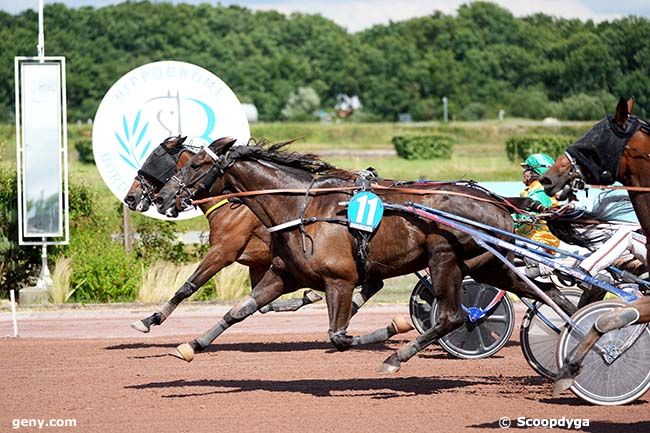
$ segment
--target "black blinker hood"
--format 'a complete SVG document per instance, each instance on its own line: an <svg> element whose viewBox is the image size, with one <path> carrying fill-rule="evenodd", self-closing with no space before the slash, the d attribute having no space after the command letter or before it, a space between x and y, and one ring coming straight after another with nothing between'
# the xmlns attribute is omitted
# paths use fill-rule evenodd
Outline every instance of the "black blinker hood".
<svg viewBox="0 0 650 433"><path fill-rule="evenodd" d="M568 148L567 152L577 161L588 183L606 185L614 183L619 174L619 168L620 158L625 147L633 135L641 128L642 124L638 118L633 116L629 117L623 128L616 124L613 115L609 115L580 137L576 143Z"/></svg>
<svg viewBox="0 0 650 433"><path fill-rule="evenodd" d="M165 146L161 145L152 152L138 172L138 174L146 176L149 179L155 180L160 186L165 185L173 175L176 169L176 165L180 156L181 152L179 151L172 154Z"/></svg>

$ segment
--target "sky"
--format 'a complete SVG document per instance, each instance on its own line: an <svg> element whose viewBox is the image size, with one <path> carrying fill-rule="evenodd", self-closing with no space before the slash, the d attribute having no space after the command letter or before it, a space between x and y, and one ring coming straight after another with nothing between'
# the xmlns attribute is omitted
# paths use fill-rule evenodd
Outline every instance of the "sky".
<svg viewBox="0 0 650 433"><path fill-rule="evenodd" d="M336 22L351 32L362 30L376 24L386 24L390 21L400 21L419 16L426 16L437 10L447 14L454 14L459 5L470 2L470 0L220 0L149 0L153 2L188 3L193 4L206 3L227 5L234 4L254 10L276 10L283 13L299 12L313 14L320 14ZM616 2L612 0L490 0L509 10L516 16L524 16L539 12L558 17L567 18L591 19L597 22L614 19L627 15L636 15L650 17L650 0L629 0ZM37 9L39 0L0 0L0 10L11 13L18 13L26 9ZM123 0L45 0L45 4L61 2L71 7L88 6L100 7L123 2Z"/></svg>

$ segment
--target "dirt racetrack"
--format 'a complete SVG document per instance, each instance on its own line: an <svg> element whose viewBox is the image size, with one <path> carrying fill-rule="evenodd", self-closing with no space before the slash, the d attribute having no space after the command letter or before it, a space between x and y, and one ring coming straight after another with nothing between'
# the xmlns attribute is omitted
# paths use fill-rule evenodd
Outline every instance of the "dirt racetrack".
<svg viewBox="0 0 650 433"><path fill-rule="evenodd" d="M294 313L256 315L229 331L189 365L167 355L170 349L210 327L225 310L220 307L188 307L146 336L127 328L134 319L143 317L149 309L23 312L19 318L21 337L0 339L3 378L0 382L0 431L40 431L36 428L11 429L13 419L76 419L76 428L50 427L41 431L104 432L309 432L447 432L500 430L499 419L508 416L515 428L519 417L546 419L588 419L590 424L581 431L602 432L650 432L650 393L630 406L597 408L569 394L559 399L550 398L551 385L528 368L518 346L517 329L510 343L493 358L476 361L454 360L435 346L405 364L400 372L391 376L380 375L375 370L399 343L415 336L414 332L392 339L389 344L337 353L327 341L327 312L321 306ZM408 314L404 306L364 308L349 329L354 333L366 332L388 323L395 313ZM12 328L8 313L0 313L0 335L7 335ZM528 427L529 431L550 431L543 428Z"/></svg>

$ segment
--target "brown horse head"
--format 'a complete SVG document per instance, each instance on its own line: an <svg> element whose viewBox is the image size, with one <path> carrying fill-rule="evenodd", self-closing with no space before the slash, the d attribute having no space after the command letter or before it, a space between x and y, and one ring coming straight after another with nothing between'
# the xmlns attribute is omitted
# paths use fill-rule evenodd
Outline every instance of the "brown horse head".
<svg viewBox="0 0 650 433"><path fill-rule="evenodd" d="M574 189L583 189L586 183L597 184L612 184L621 177L621 157L624 150L640 130L642 123L639 119L631 115L634 103L634 98L627 100L620 98L614 115L609 115L597 123L583 135L558 158L553 166L540 178L540 182L544 187L546 194L551 195L559 193L558 198L563 199Z"/></svg>
<svg viewBox="0 0 650 433"><path fill-rule="evenodd" d="M237 138L223 137L213 142L194 155L180 171L178 177L182 181L166 183L158 192L154 201L160 213L172 217L176 217L180 211L184 210L191 206L190 200L210 190L215 190L219 191L224 188L215 186L220 169L224 163L226 154L235 143Z"/></svg>
<svg viewBox="0 0 650 433"><path fill-rule="evenodd" d="M138 172L124 199L125 204L133 211L143 212L147 211L156 194L171 177L178 167L182 166L189 160L191 153L185 151L189 149L184 145L186 137L178 136L166 138L149 156Z"/></svg>

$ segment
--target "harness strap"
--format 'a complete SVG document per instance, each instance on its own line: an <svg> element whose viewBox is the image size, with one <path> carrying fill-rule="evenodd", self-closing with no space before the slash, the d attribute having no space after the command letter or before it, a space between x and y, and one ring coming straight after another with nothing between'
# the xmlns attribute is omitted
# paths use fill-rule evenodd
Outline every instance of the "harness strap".
<svg viewBox="0 0 650 433"><path fill-rule="evenodd" d="M268 232L272 232L281 231L285 229L300 225L304 225L304 221L303 220L299 218L268 228Z"/></svg>
<svg viewBox="0 0 650 433"><path fill-rule="evenodd" d="M306 239L309 239L311 243L311 254L313 257L314 251L314 242L312 237L308 235L305 231L304 225L306 209L309 201L310 195L310 191L316 180L315 175L311 180L309 185L305 192L304 199L303 203L300 210L299 221L300 221L299 228L301 235L302 246L303 254L306 258L307 254L307 250Z"/></svg>
<svg viewBox="0 0 650 433"><path fill-rule="evenodd" d="M202 149L216 162L219 159L217 155L208 147L210 146L206 146Z"/></svg>
<svg viewBox="0 0 650 433"><path fill-rule="evenodd" d="M207 218L215 211L219 208L223 206L229 202L229 200L227 199L223 199L214 205L209 208L208 209L205 213L205 217Z"/></svg>
<svg viewBox="0 0 650 433"><path fill-rule="evenodd" d="M306 225L314 223L319 222L335 223L343 225L347 225L347 220L340 218L322 218L313 217L309 218L303 219L298 219L292 220L266 229L270 232L276 232L284 230L301 225Z"/></svg>

